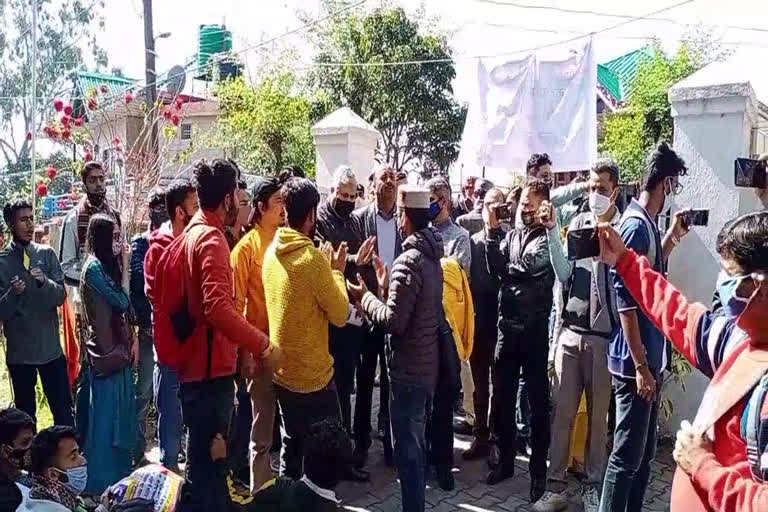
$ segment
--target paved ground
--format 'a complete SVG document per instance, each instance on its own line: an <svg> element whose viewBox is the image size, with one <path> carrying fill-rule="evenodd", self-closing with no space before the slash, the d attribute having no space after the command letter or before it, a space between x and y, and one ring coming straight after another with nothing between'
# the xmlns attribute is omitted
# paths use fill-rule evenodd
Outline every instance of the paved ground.
<svg viewBox="0 0 768 512"><path fill-rule="evenodd" d="M469 446L469 438L456 436L454 445L457 466L454 470L456 489L450 492L444 492L437 487L434 479L429 480L426 494L427 510L443 512L455 511L472 512L530 512L529 494L530 482L526 458L517 459L515 477L493 487L484 484L488 467L485 461L466 462L461 459L460 452ZM337 489L337 494L342 498L345 509L357 512L397 512L401 510L400 489L395 470L384 465L381 443L376 441L371 450L367 469L371 471L372 481L367 484L342 483ZM652 477L646 496L644 510L656 512L669 511L669 497L674 469L674 462L671 457L672 445L663 445L659 447L657 459L652 466ZM574 477L568 487L574 498L568 512L582 512L578 483ZM376 408L378 404L378 388L374 393Z"/></svg>

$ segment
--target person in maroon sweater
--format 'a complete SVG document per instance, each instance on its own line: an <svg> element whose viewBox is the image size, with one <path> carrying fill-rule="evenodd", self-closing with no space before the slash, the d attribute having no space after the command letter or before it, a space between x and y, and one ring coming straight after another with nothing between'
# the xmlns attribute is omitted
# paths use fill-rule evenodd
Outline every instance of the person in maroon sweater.
<svg viewBox="0 0 768 512"><path fill-rule="evenodd" d="M626 248L619 234L608 224L600 224L601 260L614 266L639 306L648 317L690 362L711 379L693 423L683 422L673 455L679 466L672 487L671 512L725 511L730 512L768 512L768 434L768 401L765 381L768 377L768 285L764 283L768 268L768 211L744 215L726 224L718 236L717 245L722 271L717 283L723 307L714 313L701 304L691 303L659 273L654 271L647 259ZM757 440L751 445L747 440L751 435Z"/></svg>

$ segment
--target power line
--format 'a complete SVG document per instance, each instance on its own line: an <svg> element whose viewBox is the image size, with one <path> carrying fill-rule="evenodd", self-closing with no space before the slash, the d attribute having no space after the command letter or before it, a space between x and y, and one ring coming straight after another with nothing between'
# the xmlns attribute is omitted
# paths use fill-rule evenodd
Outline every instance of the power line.
<svg viewBox="0 0 768 512"><path fill-rule="evenodd" d="M626 14L601 12L602 11L572 9L546 5L527 4L514 1L490 0L475 0L480 3L524 9L543 10L552 11L570 14L579 14L622 19L631 19L635 16ZM736 30L763 32L768 32L768 28L734 25L716 25L721 27ZM681 25L688 25L677 20L670 18L648 17L647 20L652 21L657 21Z"/></svg>

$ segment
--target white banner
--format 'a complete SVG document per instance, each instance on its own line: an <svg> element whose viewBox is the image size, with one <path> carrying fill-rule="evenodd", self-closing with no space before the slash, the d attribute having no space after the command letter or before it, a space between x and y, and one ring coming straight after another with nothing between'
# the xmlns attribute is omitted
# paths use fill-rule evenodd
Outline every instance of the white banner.
<svg viewBox="0 0 768 512"><path fill-rule="evenodd" d="M540 61L534 54L518 61L480 60L477 67L478 96L470 106L462 139L463 162L472 165L523 171L531 153L548 153L553 162L553 169L561 171L587 170L597 157L596 84L596 65L590 39L581 52L574 52L564 61Z"/></svg>

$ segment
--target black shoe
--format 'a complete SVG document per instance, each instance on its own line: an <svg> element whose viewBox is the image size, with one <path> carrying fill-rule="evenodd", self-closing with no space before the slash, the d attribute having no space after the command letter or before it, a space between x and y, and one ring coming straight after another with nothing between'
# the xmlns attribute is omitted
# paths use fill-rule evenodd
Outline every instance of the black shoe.
<svg viewBox="0 0 768 512"><path fill-rule="evenodd" d="M440 488L445 491L451 491L455 489L455 480L451 468L446 468L436 469L437 481Z"/></svg>
<svg viewBox="0 0 768 512"><path fill-rule="evenodd" d="M514 476L514 466L507 467L502 464L500 464L491 470L486 479L487 485L495 485L505 480Z"/></svg>
<svg viewBox="0 0 768 512"><path fill-rule="evenodd" d="M488 456L490 452L490 446L488 442L474 439L468 449L462 453L462 458L465 460L476 460L484 458Z"/></svg>
<svg viewBox="0 0 768 512"><path fill-rule="evenodd" d="M541 478L533 477L531 478L530 501L532 503L537 502L544 494L546 490L546 486L547 482L546 477Z"/></svg>
<svg viewBox="0 0 768 512"><path fill-rule="evenodd" d="M368 450L354 450L352 458L353 464L353 468L360 469L364 467L367 461L368 455Z"/></svg>
<svg viewBox="0 0 768 512"><path fill-rule="evenodd" d="M345 473L342 478L343 480L348 481L361 483L370 482L370 472L354 468L350 466Z"/></svg>
<svg viewBox="0 0 768 512"><path fill-rule="evenodd" d="M454 419L453 424L453 430L455 434L465 436L469 436L473 435L473 426L468 423L465 419Z"/></svg>

